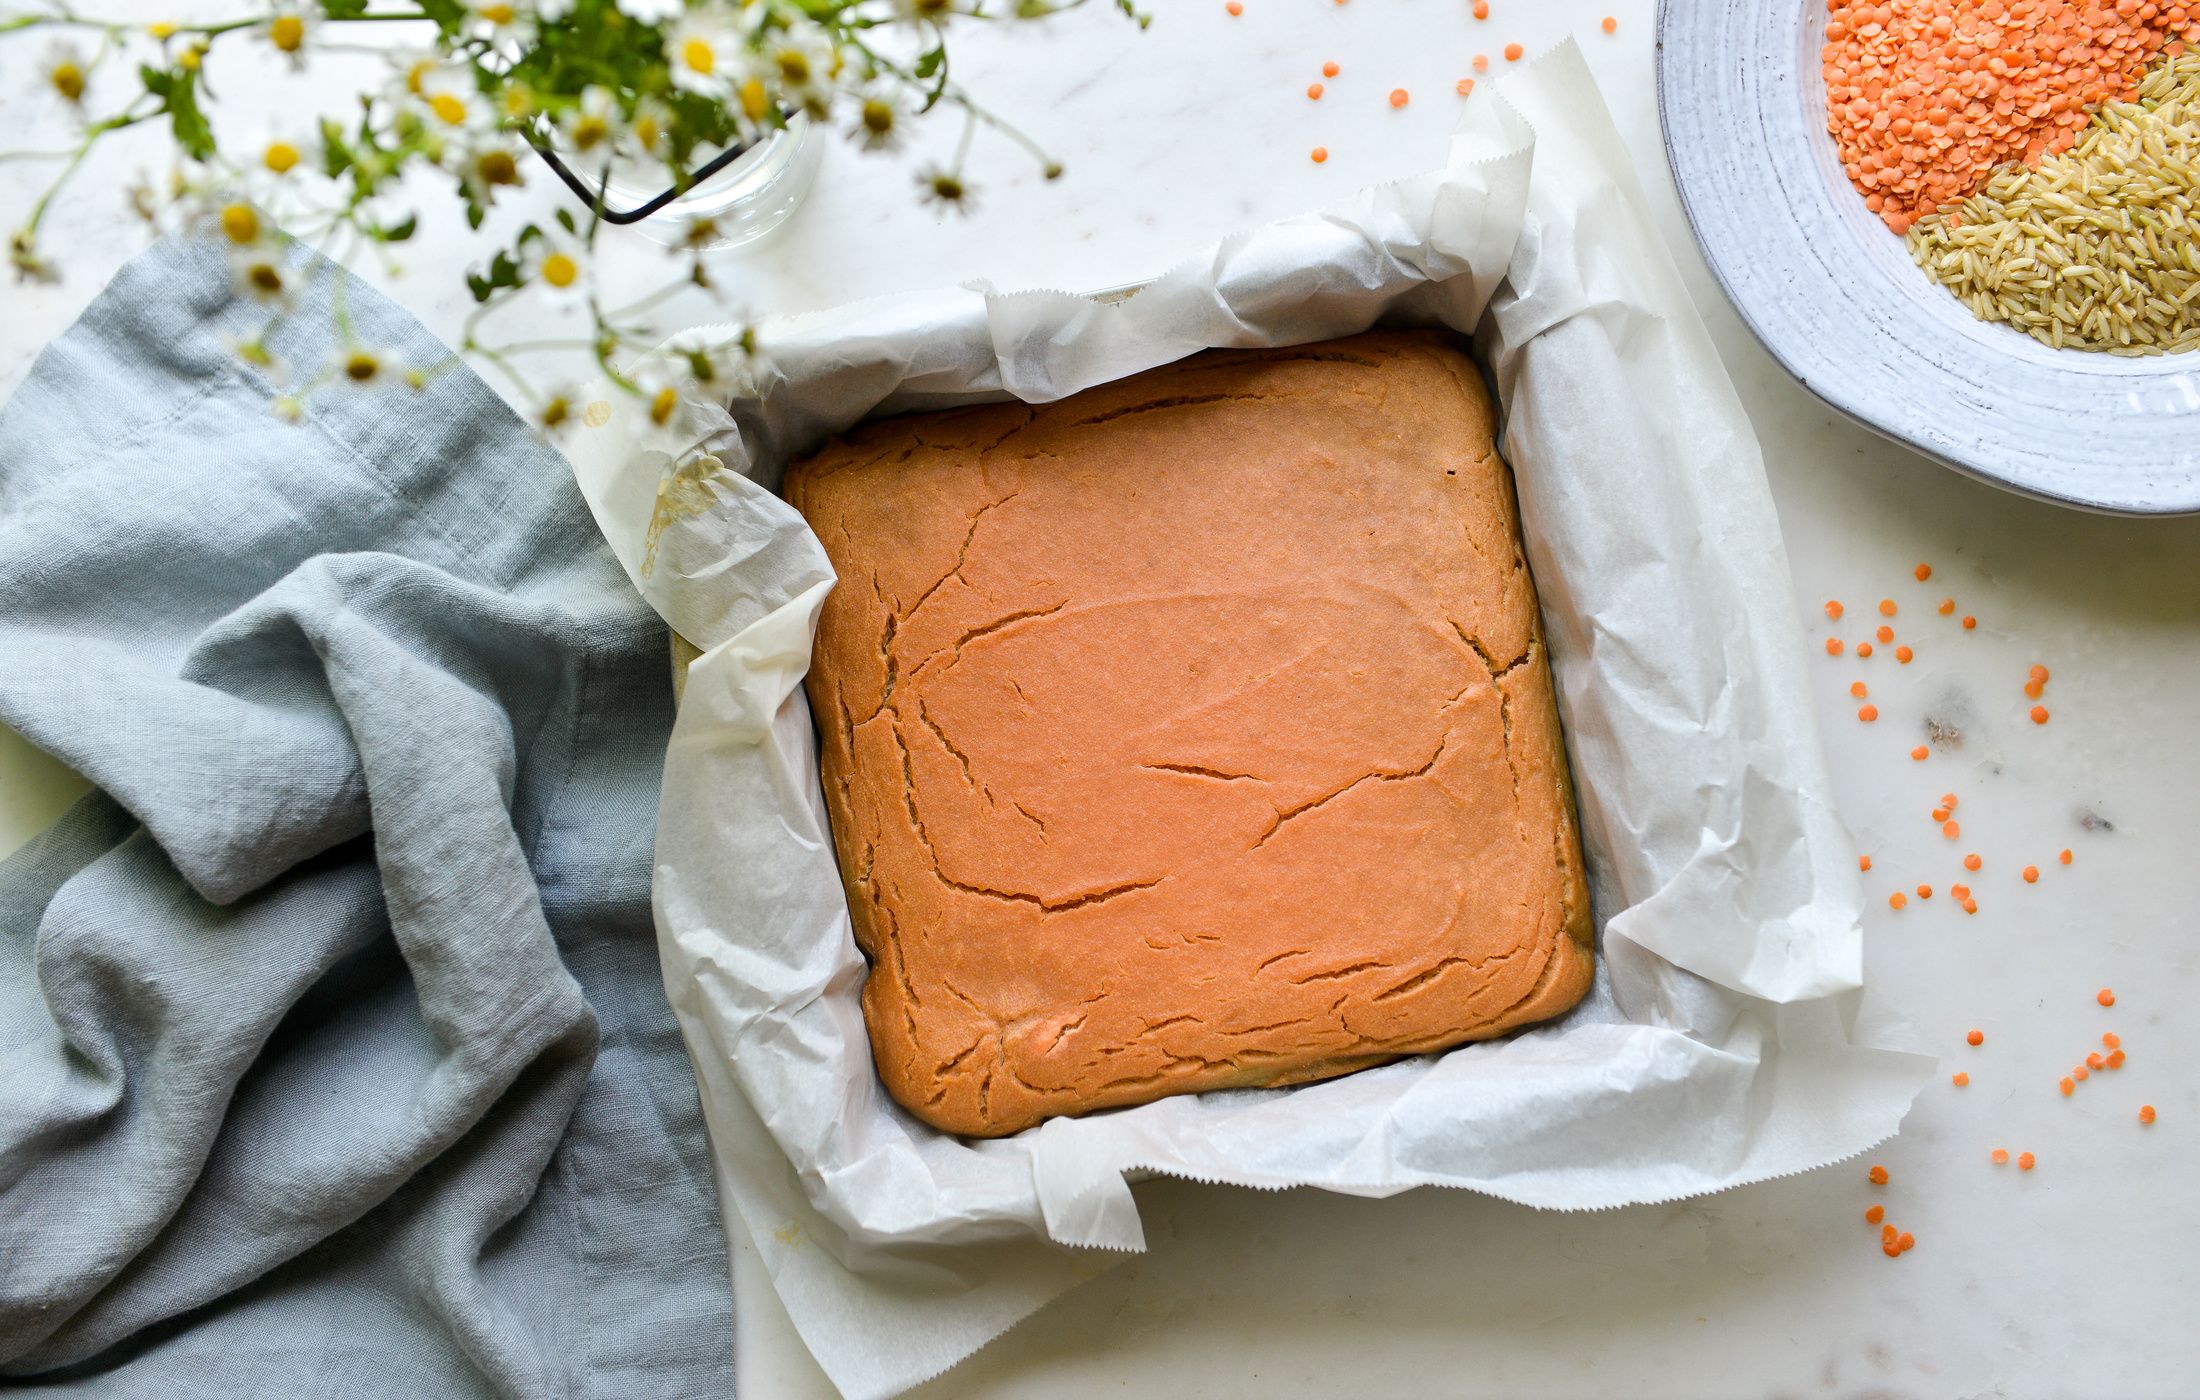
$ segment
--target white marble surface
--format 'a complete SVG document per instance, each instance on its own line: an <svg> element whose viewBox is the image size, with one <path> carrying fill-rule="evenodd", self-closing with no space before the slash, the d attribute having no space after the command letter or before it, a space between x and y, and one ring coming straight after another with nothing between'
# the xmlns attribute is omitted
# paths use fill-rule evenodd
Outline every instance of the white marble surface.
<svg viewBox="0 0 2200 1400"><path fill-rule="evenodd" d="M1175 0L1143 37L1096 10L1051 35L980 36L957 60L971 84L1055 147L1070 175L1043 186L1002 143L981 138L977 216L946 221L915 208L904 169L833 149L812 201L770 242L720 260L720 274L756 310L794 309L984 275L1002 286L1104 287L1145 277L1228 230L1439 159L1471 54L1577 31L1639 160L1644 183L1760 431L1805 611L1831 596L1850 604L1841 636L1860 639L1885 596L1916 662L1827 660L1809 638L1843 813L1876 863L1871 889L1934 884L1933 900L1869 916L1868 968L1971 1087L1932 1086L1897 1139L1873 1153L1894 1179L1874 1191L1859 1162L1680 1205L1571 1217L1430 1191L1382 1202L1156 1183L1144 1191L1152 1251L1051 1306L927 1390L946 1395L1963 1396L2188 1396L2200 1382L2195 1147L2200 1147L2199 867L2189 855L2200 778L2200 521L2130 522L2066 513L1966 481L1847 425L1787 380L1738 327L1689 246L1659 151L1647 0L1493 0L1494 19L1473 22L1463 0L1248 0L1241 20L1202 0ZM142 153L90 167L83 198L53 225L71 260L63 285L0 292L0 389L9 388L137 241L111 192ZM829 1395L753 1268L738 1268L740 1369L748 1396ZM0 849L25 840L73 794L68 776L0 733ZM435 237L394 291L440 332L457 326L462 245ZM35 113L26 78L37 44L0 45L1 143ZM2053 1083L2111 1028L2123 1034L2131 1061L2062 1099ZM1919 1245L1887 1260L1860 1212L1880 1200ZM2031 662L2051 666L2051 724L2031 725L2019 687ZM1912 763L1928 712L1961 724L1961 750ZM1943 839L1926 810L1947 789L1961 794L1962 839ZM31 171L2 164L0 215L20 214ZM616 276L644 286L641 245L611 251ZM1929 606L1948 593L1981 624L1967 635ZM2039 1154L2034 1173L1989 1165L1995 1145ZM1326 57L1345 65L1319 104L1302 95ZM1862 676L1882 714L1861 725L1846 686ZM1945 888L1967 878L1980 910L1966 918ZM1414 102L1393 112L1382 94L1402 84ZM2133 1121L2142 1100L2161 1110L2152 1130ZM1957 862L1974 849L1989 863L1968 877Z"/></svg>

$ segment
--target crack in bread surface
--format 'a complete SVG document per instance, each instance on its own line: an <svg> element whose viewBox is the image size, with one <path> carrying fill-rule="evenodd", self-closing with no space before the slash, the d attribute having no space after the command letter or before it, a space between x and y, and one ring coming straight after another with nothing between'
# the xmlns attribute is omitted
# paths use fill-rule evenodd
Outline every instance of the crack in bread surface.
<svg viewBox="0 0 2200 1400"><path fill-rule="evenodd" d="M1510 485L1477 371L1444 341L1414 333L1376 333L1322 349L1208 354L1047 407L961 410L915 434L883 422L789 473L789 495L817 530L844 582L827 601L809 683L831 728L826 793L863 949L880 968L864 1002L883 1079L911 1111L950 1131L994 1136L1057 1114L1138 1102L1168 1092L1303 1081L1489 1035L1566 1010L1587 985L1587 904L1549 681Z"/></svg>

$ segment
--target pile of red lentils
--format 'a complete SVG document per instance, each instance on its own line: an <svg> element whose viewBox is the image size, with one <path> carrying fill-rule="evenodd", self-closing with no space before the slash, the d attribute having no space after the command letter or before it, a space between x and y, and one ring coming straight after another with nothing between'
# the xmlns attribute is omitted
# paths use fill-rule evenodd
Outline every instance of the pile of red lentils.
<svg viewBox="0 0 2200 1400"><path fill-rule="evenodd" d="M2099 102L2128 99L2149 67L2189 22L2187 6L2144 0L1827 0L1828 16L1821 58L1830 131L1844 169L1866 203L1895 233L1905 233L1915 220L1976 193L1999 167L2017 160L2030 165L2072 146Z"/></svg>

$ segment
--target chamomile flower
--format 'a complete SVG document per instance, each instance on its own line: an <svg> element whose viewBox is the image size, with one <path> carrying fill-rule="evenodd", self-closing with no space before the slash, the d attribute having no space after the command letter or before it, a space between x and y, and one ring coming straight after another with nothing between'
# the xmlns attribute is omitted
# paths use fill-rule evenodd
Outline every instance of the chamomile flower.
<svg viewBox="0 0 2200 1400"><path fill-rule="evenodd" d="M615 0L615 7L629 19L642 24L657 24L674 20L682 14L685 8L684 0Z"/></svg>
<svg viewBox="0 0 2200 1400"><path fill-rule="evenodd" d="M467 197L484 207L492 203L497 189L522 186L519 146L510 138L484 131L471 139L452 143L445 152L445 168L457 177Z"/></svg>
<svg viewBox="0 0 2200 1400"><path fill-rule="evenodd" d="M790 110L801 110L818 119L828 114L835 94L833 83L841 64L828 38L812 22L796 21L766 37L754 62L767 87L779 97L781 105ZM752 120L762 114L750 112Z"/></svg>
<svg viewBox="0 0 2200 1400"><path fill-rule="evenodd" d="M286 303L292 290L292 280L288 269L284 267L279 246L271 242L263 242L231 250L230 260L236 288L240 295L252 300L273 304Z"/></svg>
<svg viewBox="0 0 2200 1400"><path fill-rule="evenodd" d="M337 349L324 375L327 379L341 386L354 389L368 389L400 385L418 388L424 385L425 379L405 363L401 355L392 349L361 344L355 344Z"/></svg>
<svg viewBox="0 0 2200 1400"><path fill-rule="evenodd" d="M43 73L46 87L72 108L81 108L88 83L90 65L76 45L58 41L47 49L43 64Z"/></svg>
<svg viewBox="0 0 2200 1400"><path fill-rule="evenodd" d="M455 67L431 66L427 70L408 74L407 85L421 100L426 109L429 127L446 135L481 133L495 125L496 112L491 100L478 91L469 71Z"/></svg>
<svg viewBox="0 0 2200 1400"><path fill-rule="evenodd" d="M645 157L657 157L665 154L675 118L670 108L660 101L645 98L637 104L622 136L618 142L620 149Z"/></svg>
<svg viewBox="0 0 2200 1400"><path fill-rule="evenodd" d="M311 22L303 11L278 10L261 32L266 41L286 59L294 70L303 70L306 58L306 49L310 35Z"/></svg>
<svg viewBox="0 0 2200 1400"><path fill-rule="evenodd" d="M619 136L619 119L613 95L609 89L593 85L584 89L576 105L559 119L558 128L564 144L576 152L587 153L612 146Z"/></svg>
<svg viewBox="0 0 2200 1400"><path fill-rule="evenodd" d="M513 0L472 0L470 20L466 27L470 37L488 41L494 44L525 44L534 36L533 16L521 10Z"/></svg>
<svg viewBox="0 0 2200 1400"><path fill-rule="evenodd" d="M869 152L890 152L899 148L905 135L904 113L894 89L881 83L860 90L855 120L850 125L850 138L863 150Z"/></svg>
<svg viewBox="0 0 2200 1400"><path fill-rule="evenodd" d="M732 90L745 51L741 37L726 17L712 12L698 11L684 13L666 34L665 51L671 82L682 90L721 100Z"/></svg>
<svg viewBox="0 0 2200 1400"><path fill-rule="evenodd" d="M557 229L530 240L523 256L522 275L526 282L541 288L548 304L578 299L586 286L581 248Z"/></svg>
<svg viewBox="0 0 2200 1400"><path fill-rule="evenodd" d="M956 12L953 0L894 0L893 8L897 16L905 21L927 23L935 25L943 23Z"/></svg>
<svg viewBox="0 0 2200 1400"><path fill-rule="evenodd" d="M927 166L918 173L917 180L920 190L920 202L947 211L968 215L975 204L973 190L959 173L939 166Z"/></svg>

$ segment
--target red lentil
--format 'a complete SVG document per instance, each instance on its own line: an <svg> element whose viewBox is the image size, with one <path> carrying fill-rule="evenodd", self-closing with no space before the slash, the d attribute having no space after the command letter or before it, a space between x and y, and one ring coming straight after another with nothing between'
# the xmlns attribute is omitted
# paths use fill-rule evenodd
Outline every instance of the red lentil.
<svg viewBox="0 0 2200 1400"><path fill-rule="evenodd" d="M1471 95L1475 87L1475 80L1470 77L1463 77L1456 82L1455 90L1459 96L1464 97ZM1829 638L1829 650L1838 655L1838 640Z"/></svg>
<svg viewBox="0 0 2200 1400"><path fill-rule="evenodd" d="M2066 865L2072 864L2073 860L2073 852L2067 848L2060 852L2058 858L2060 863Z"/></svg>
<svg viewBox="0 0 2200 1400"><path fill-rule="evenodd" d="M2017 1164L2022 1171L2029 1171L2033 1169L2036 1163L2036 1159L2033 1153L2028 1150L2018 1155Z"/></svg>
<svg viewBox="0 0 2200 1400"><path fill-rule="evenodd" d="M1966 870L1976 872L1982 868L1982 858L1975 853L1965 855L1962 862Z"/></svg>
<svg viewBox="0 0 2200 1400"><path fill-rule="evenodd" d="M1858 862L1860 871L1869 872L1872 868L1872 858L1868 855L1859 855Z"/></svg>
<svg viewBox="0 0 2200 1400"><path fill-rule="evenodd" d="M2151 1125L2156 1122L2157 1114L2155 1107L2151 1105L2142 1105L2138 1112L2138 1121L2143 1125Z"/></svg>
<svg viewBox="0 0 2200 1400"><path fill-rule="evenodd" d="M2121 1043L2120 1038L2115 1032L2104 1032L2101 1038L2101 1042L2104 1047L2111 1050L2120 1048Z"/></svg>
<svg viewBox="0 0 2200 1400"><path fill-rule="evenodd" d="M1824 611L1829 620L1839 620L1844 614L1843 604L1837 600L1829 600L1824 605Z"/></svg>
<svg viewBox="0 0 2200 1400"><path fill-rule="evenodd" d="M2027 864L2021 871L2022 878L2027 883L2037 883L2039 876L2038 868L2034 865Z"/></svg>
<svg viewBox="0 0 2200 1400"><path fill-rule="evenodd" d="M2114 1007L2116 999L2112 989L2103 986L2096 995L2096 1000L2102 1007Z"/></svg>
<svg viewBox="0 0 2200 1400"><path fill-rule="evenodd" d="M1407 90L1401 87L1392 90L1388 96L1388 103L1393 108L1402 108L1408 104L1409 96Z"/></svg>
<svg viewBox="0 0 2200 1400"><path fill-rule="evenodd" d="M1887 1185L1889 1178L1888 1170L1882 1165L1873 1165L1868 1172L1868 1179L1874 1185Z"/></svg>
<svg viewBox="0 0 2200 1400"><path fill-rule="evenodd" d="M1922 900L1929 900L1933 894L1933 887L1929 884L1921 884L1916 887L1916 895Z"/></svg>
<svg viewBox="0 0 2200 1400"><path fill-rule="evenodd" d="M1874 1204L1866 1209L1864 1216L1867 1223L1878 1225L1884 1220L1885 1210L1883 1205Z"/></svg>
<svg viewBox="0 0 2200 1400"><path fill-rule="evenodd" d="M1340 65L1334 61L1325 61L1321 68L1322 76L1329 78L1337 77L1341 70Z"/></svg>
<svg viewBox="0 0 2200 1400"><path fill-rule="evenodd" d="M2074 1094L2075 1083L2071 1077L2065 1076L2059 1082L2060 1093L2066 1097Z"/></svg>
<svg viewBox="0 0 2200 1400"><path fill-rule="evenodd" d="M1966 1042L1973 1047L1981 1046L1984 1040L1983 1031L1974 1028L1966 1035Z"/></svg>
<svg viewBox="0 0 2200 1400"><path fill-rule="evenodd" d="M1894 631L1891 626L1881 625L1876 630L1875 634L1876 640L1882 644L1891 643L1894 638Z"/></svg>
<svg viewBox="0 0 2200 1400"><path fill-rule="evenodd" d="M2029 716L2036 725L2043 725L2049 721L2050 711L2044 705L2034 705L2029 712Z"/></svg>
<svg viewBox="0 0 2200 1400"><path fill-rule="evenodd" d="M1920 583L1929 580L1933 572L1931 564L1920 562L1913 571L1915 577Z"/></svg>
<svg viewBox="0 0 2200 1400"><path fill-rule="evenodd" d="M1325 146L1315 146L1310 153L1310 158L1313 163L1320 164L1325 162L1328 158L1328 153Z"/></svg>
<svg viewBox="0 0 2200 1400"><path fill-rule="evenodd" d="M1929 755L1929 748L1924 745L1917 745L1911 751L1911 757L1916 761L1925 761Z"/></svg>
<svg viewBox="0 0 2200 1400"><path fill-rule="evenodd" d="M1310 83L1306 90L1306 96L1311 100L1318 100L1323 96L1325 89L1321 82Z"/></svg>
<svg viewBox="0 0 2200 1400"><path fill-rule="evenodd" d="M1914 650L1907 645L1901 645L1896 648L1895 656L1899 664L1908 664L1914 659Z"/></svg>
<svg viewBox="0 0 2200 1400"><path fill-rule="evenodd" d="M1828 126L1847 174L1867 204L1895 233L1904 233L1916 218L1973 193L1998 165L2019 158L2036 165L2042 155L2069 148L2097 102L2130 94L2174 26L2183 23L2183 7L2138 0L2049 0L2012 4L1996 0L1831 0L1821 61L1828 97Z"/></svg>
<svg viewBox="0 0 2200 1400"><path fill-rule="evenodd" d="M1891 893L1888 897L1888 903L1891 908L1897 910L1905 908L1908 902L1907 897L1904 893L1898 890Z"/></svg>
<svg viewBox="0 0 2200 1400"><path fill-rule="evenodd" d="M1825 640L1824 649L1829 656L1840 656L1844 650L1844 644L1839 638L1829 637ZM1461 79L1461 85L1471 91L1473 79Z"/></svg>
<svg viewBox="0 0 2200 1400"><path fill-rule="evenodd" d="M1868 687L1865 682L1859 680L1852 683L1848 690L1852 698L1863 699L1868 697Z"/></svg>
<svg viewBox="0 0 2200 1400"><path fill-rule="evenodd" d="M1608 35L1615 33L1618 26L1618 20L1613 16L1607 15L1601 22L1601 30Z"/></svg>
<svg viewBox="0 0 2200 1400"><path fill-rule="evenodd" d="M2126 1052L2120 1048L2111 1051L2107 1058L2107 1067L2112 1070L2120 1070L2125 1062Z"/></svg>
<svg viewBox="0 0 2200 1400"><path fill-rule="evenodd" d="M1961 625L1964 630L1974 630L1977 625L1977 620L1975 616L1969 615L1965 615L1961 621Z"/></svg>
<svg viewBox="0 0 2200 1400"><path fill-rule="evenodd" d="M1856 655L1860 658L1869 658L1873 653L1873 648L1871 642L1858 642L1856 649Z"/></svg>
<svg viewBox="0 0 2200 1400"><path fill-rule="evenodd" d="M1938 606L1937 610L1940 615L1944 616L1953 615L1955 603L1952 597L1943 599Z"/></svg>
<svg viewBox="0 0 2200 1400"><path fill-rule="evenodd" d="M1967 1087L1969 1083L1968 1073L1959 1071L1951 1076L1951 1082L1954 1087Z"/></svg>
<svg viewBox="0 0 2200 1400"><path fill-rule="evenodd" d="M1894 617L1897 613L1897 605L1893 599L1882 599L1878 605L1878 612L1885 617Z"/></svg>
<svg viewBox="0 0 2200 1400"><path fill-rule="evenodd" d="M2009 1152L2004 1148L1994 1148L1991 1154L1991 1159L1995 1165L2005 1165L2009 1160Z"/></svg>
<svg viewBox="0 0 2200 1400"><path fill-rule="evenodd" d="M1878 711L1875 705L1867 703L1859 708L1857 716L1860 721L1868 723L1876 721L1878 717Z"/></svg>

